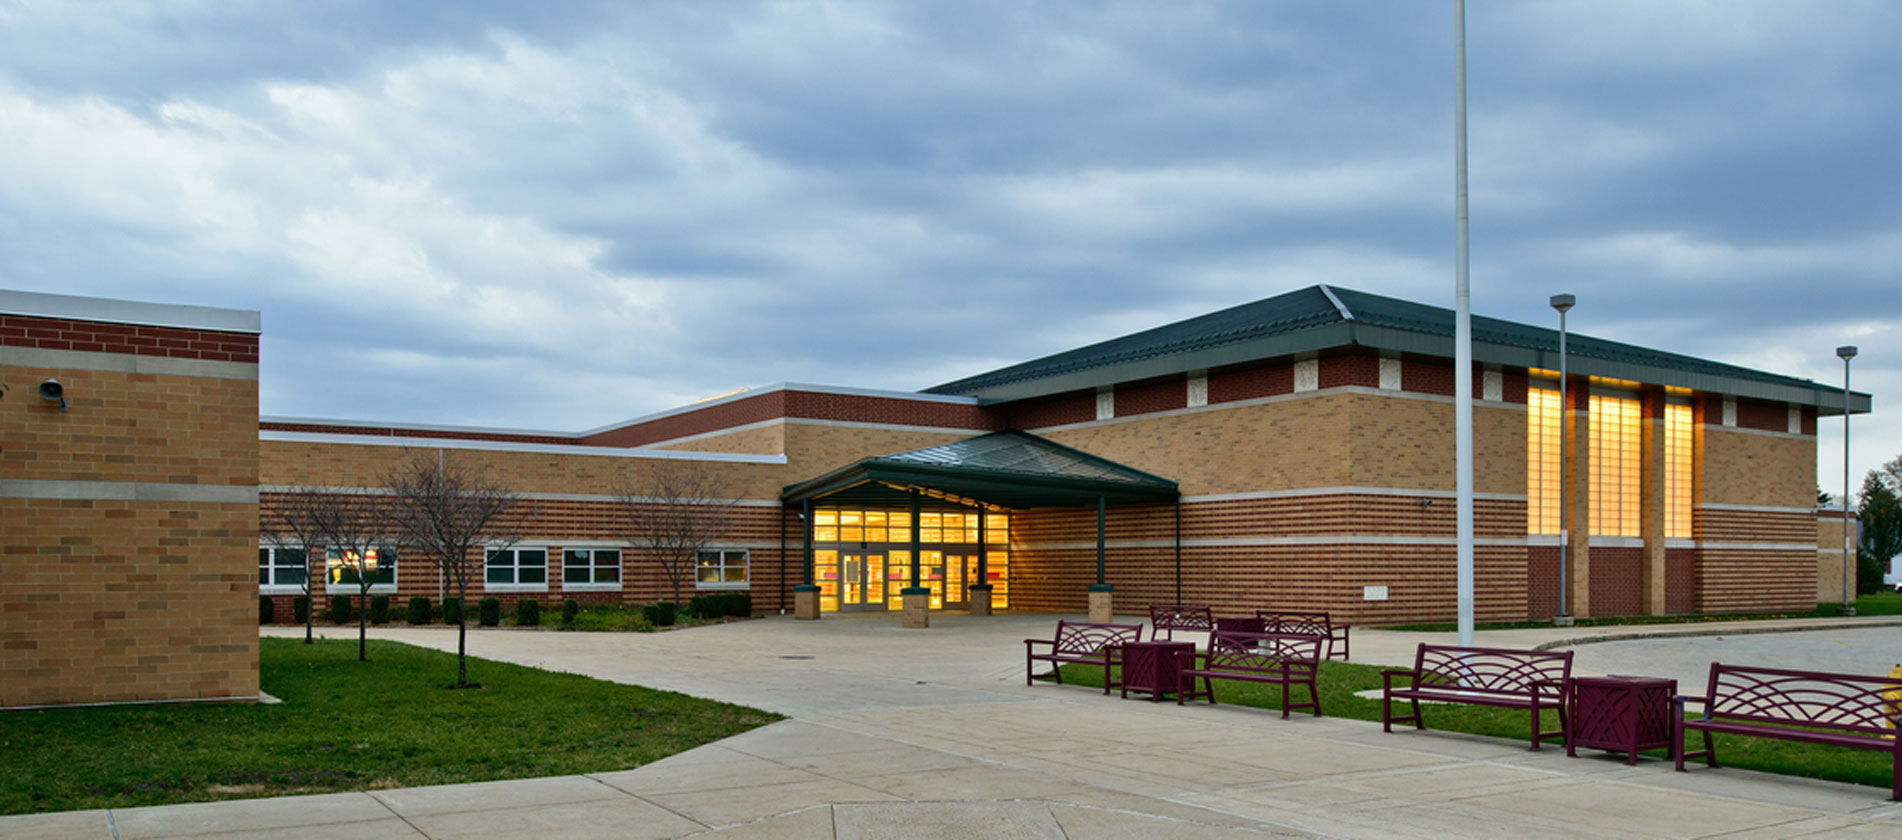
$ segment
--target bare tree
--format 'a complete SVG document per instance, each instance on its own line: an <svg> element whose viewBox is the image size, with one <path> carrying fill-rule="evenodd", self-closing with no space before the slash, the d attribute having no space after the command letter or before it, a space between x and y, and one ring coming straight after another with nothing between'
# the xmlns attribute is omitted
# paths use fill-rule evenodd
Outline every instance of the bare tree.
<svg viewBox="0 0 1902 840"><path fill-rule="evenodd" d="M324 531L328 517L322 512L324 488L295 486L287 489L283 497L262 509L260 519L260 537L279 553L301 552L304 566L301 583L306 604L305 614L306 636L304 644L313 644L312 617L314 613L312 598L312 581L324 568L321 554L312 554L325 544L327 536Z"/></svg>
<svg viewBox="0 0 1902 840"><path fill-rule="evenodd" d="M457 595L464 607L458 620L458 672L455 688L474 687L467 680L466 653L467 586L475 570L469 555L479 547L512 544L516 538L506 530L505 516L515 505L517 497L486 473L449 459L440 450L432 457L429 452L416 451L388 474L384 482L393 495L393 518L407 548L433 560L456 587Z"/></svg>
<svg viewBox="0 0 1902 840"><path fill-rule="evenodd" d="M657 460L643 478L625 481L616 496L631 540L648 551L672 586L673 600L679 603L682 580L694 574L699 553L727 530L736 504L721 477L700 463L671 460Z"/></svg>
<svg viewBox="0 0 1902 840"><path fill-rule="evenodd" d="M316 508L323 523L326 552L325 561L327 570L335 560L334 572L326 582L331 585L353 584L357 588L359 627L359 661L367 661L367 622L371 589L386 576L393 583L400 539L392 515L393 502L387 493L361 488L340 488L324 495Z"/></svg>

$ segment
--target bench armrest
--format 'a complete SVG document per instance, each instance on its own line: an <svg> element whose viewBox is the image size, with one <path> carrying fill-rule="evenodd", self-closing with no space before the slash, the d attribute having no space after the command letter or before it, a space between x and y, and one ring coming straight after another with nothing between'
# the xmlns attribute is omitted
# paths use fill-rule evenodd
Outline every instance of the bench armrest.
<svg viewBox="0 0 1902 840"><path fill-rule="evenodd" d="M1417 687L1419 676L1418 671L1410 669L1383 669L1381 673L1383 684L1383 691L1391 691L1393 687L1392 679L1396 676L1408 676L1408 687Z"/></svg>
<svg viewBox="0 0 1902 840"><path fill-rule="evenodd" d="M1025 639L1024 642L1027 648L1033 645L1040 644L1055 646L1055 640L1040 639Z"/></svg>

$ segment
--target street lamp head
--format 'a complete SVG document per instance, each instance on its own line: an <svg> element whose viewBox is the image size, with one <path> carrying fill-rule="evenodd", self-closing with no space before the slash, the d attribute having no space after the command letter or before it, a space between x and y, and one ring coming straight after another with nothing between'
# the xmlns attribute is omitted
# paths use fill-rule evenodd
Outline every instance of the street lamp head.
<svg viewBox="0 0 1902 840"><path fill-rule="evenodd" d="M1851 345L1849 346L1841 346L1836 349L1836 355L1846 361L1855 357L1858 353L1858 347Z"/></svg>
<svg viewBox="0 0 1902 840"><path fill-rule="evenodd" d="M1550 297L1550 305L1562 314L1566 312L1575 305L1576 300L1574 295L1570 294L1557 294Z"/></svg>

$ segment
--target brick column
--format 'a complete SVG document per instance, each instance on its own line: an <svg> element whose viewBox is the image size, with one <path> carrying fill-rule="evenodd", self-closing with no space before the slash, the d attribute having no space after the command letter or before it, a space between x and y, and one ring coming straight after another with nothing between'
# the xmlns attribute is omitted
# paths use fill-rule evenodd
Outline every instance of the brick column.
<svg viewBox="0 0 1902 840"><path fill-rule="evenodd" d="M1660 389L1646 389L1641 396L1641 464L1640 495L1641 535L1644 544L1641 571L1644 614L1661 616L1667 612L1666 525L1665 394Z"/></svg>
<svg viewBox="0 0 1902 840"><path fill-rule="evenodd" d="M1569 404L1563 407L1563 423L1567 449L1566 478L1561 491L1566 509L1567 596L1569 603L1567 611L1575 618L1590 618L1589 490L1590 486L1589 396L1587 379L1579 378L1567 383L1566 398Z"/></svg>

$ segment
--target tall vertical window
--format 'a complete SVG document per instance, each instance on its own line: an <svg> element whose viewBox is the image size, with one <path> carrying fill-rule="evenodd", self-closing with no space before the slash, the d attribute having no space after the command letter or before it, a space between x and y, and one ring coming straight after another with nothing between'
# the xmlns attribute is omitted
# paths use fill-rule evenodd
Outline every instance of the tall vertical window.
<svg viewBox="0 0 1902 840"><path fill-rule="evenodd" d="M1559 391L1541 388L1534 385L1528 392L1527 528L1529 534L1557 534L1559 530L1560 510L1560 437L1562 431Z"/></svg>
<svg viewBox="0 0 1902 840"><path fill-rule="evenodd" d="M1691 406L1678 397L1669 397L1665 409L1665 537L1670 538L1691 538L1691 501L1692 489L1691 476L1693 443Z"/></svg>
<svg viewBox="0 0 1902 840"><path fill-rule="evenodd" d="M1589 534L1596 536L1640 536L1641 409L1638 399L1605 393L1593 393L1589 400L1590 422L1590 453Z"/></svg>

